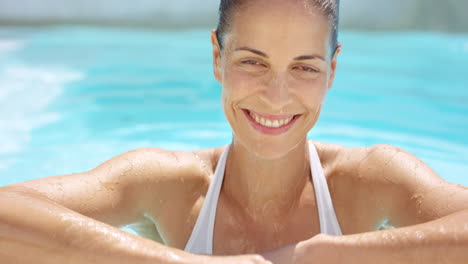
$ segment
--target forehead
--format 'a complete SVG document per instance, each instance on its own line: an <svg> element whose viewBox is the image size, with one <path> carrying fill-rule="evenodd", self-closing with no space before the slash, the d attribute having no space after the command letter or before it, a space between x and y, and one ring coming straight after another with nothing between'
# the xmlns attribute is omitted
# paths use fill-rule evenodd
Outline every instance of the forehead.
<svg viewBox="0 0 468 264"><path fill-rule="evenodd" d="M319 52L325 54L328 48L330 28L328 21L325 16L304 0L257 0L250 1L232 14L231 27L226 39L226 47L235 48L239 46L248 46L254 48L260 49L268 53L280 52L284 54L290 52L293 57L300 53Z"/></svg>

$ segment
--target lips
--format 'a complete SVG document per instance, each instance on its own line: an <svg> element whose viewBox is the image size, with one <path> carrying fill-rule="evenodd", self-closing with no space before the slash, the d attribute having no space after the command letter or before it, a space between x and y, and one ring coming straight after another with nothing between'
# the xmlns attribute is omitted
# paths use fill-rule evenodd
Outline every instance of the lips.
<svg viewBox="0 0 468 264"><path fill-rule="evenodd" d="M261 114L247 109L243 109L243 111L253 128L260 132L264 134L274 135L278 135L287 132L293 125L302 115L286 114L279 115Z"/></svg>

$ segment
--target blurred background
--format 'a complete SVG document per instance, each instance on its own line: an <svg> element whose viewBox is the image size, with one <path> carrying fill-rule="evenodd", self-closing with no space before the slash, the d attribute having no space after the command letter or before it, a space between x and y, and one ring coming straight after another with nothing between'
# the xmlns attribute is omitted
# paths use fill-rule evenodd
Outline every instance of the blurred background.
<svg viewBox="0 0 468 264"><path fill-rule="evenodd" d="M175 150L191 150L229 144L232 133L223 115L219 99L221 88L212 76L211 53L209 30L216 27L218 0L195 1L191 0L167 1L151 0L115 1L107 0L0 0L0 186L40 177L85 171L120 153L139 147L157 147ZM344 46L334 87L329 93L320 121L310 133L308 138L354 147L384 143L400 147L418 156L448 181L468 185L468 0L353 0L341 2L340 41Z"/></svg>
<svg viewBox="0 0 468 264"><path fill-rule="evenodd" d="M156 0L143 0L123 1L101 0L0 0L0 23L4 24L39 25L70 23L124 26L179 27L215 27L217 20L218 0L205 0L201 1L187 0L170 1ZM341 23L342 29L386 30L434 30L456 32L466 32L468 28L467 12L468 8L468 0L394 0L390 1L382 0L341 0Z"/></svg>

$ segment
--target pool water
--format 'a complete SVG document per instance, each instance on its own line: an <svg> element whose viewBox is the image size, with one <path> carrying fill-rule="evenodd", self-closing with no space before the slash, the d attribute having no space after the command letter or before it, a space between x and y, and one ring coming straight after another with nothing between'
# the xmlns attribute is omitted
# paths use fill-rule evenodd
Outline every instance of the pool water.
<svg viewBox="0 0 468 264"><path fill-rule="evenodd" d="M101 28L68 26L33 28L0 27L0 186L40 177L77 172L88 170L117 154L140 147L157 147L175 150L190 150L212 147L230 143L232 133L223 115L220 103L221 86L213 79L209 29L197 29L173 31L167 30ZM329 93L319 122L308 136L313 139L355 147L383 143L395 145L414 154L427 163L446 180L468 186L468 35L448 35L437 33L342 32L339 40L345 45L340 57L335 85Z"/></svg>

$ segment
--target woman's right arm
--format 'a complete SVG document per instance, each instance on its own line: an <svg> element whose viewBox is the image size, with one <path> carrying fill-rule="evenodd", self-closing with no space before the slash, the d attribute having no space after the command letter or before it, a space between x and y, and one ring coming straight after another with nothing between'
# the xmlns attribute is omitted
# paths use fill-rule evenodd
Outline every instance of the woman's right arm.
<svg viewBox="0 0 468 264"><path fill-rule="evenodd" d="M29 192L13 191L0 191L0 259L2 263L47 263L51 264L60 263L183 263L190 257L186 253L131 234L114 227L77 213L42 196L33 194Z"/></svg>
<svg viewBox="0 0 468 264"><path fill-rule="evenodd" d="M2 263L45 263L49 264L60 263L113 263L130 263L134 264L147 263L267 263L260 256L213 257L190 254L123 231L116 227L145 220L145 215L150 209L158 212L158 200L171 199L170 194L182 191L180 181L172 180L186 173L190 173L193 168L185 166L178 170L172 168L181 168L180 164L188 161L190 154L178 154L156 149L143 149L122 154L108 161L90 172L39 179L0 188L0 259Z"/></svg>

